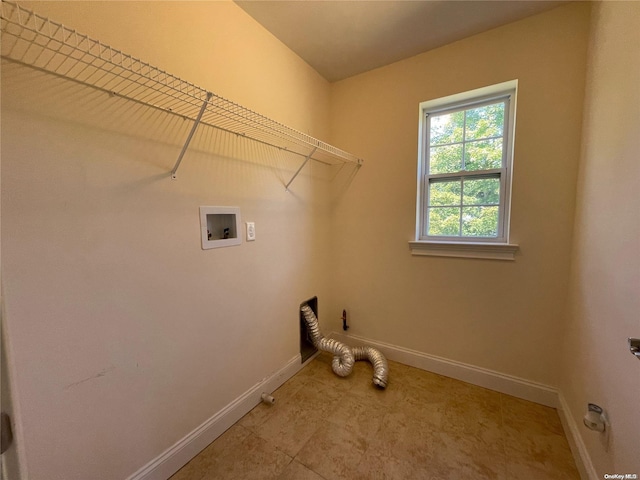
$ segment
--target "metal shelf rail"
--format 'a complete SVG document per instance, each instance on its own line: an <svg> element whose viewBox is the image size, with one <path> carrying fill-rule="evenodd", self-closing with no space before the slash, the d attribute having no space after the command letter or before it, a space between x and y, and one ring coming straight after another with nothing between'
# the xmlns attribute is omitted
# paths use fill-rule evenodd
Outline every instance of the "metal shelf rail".
<svg viewBox="0 0 640 480"><path fill-rule="evenodd" d="M91 38L61 24L39 15L12 2L3 0L1 5L2 59L41 71L156 109L193 121L193 125L172 171L171 175L175 180L177 171L197 127L201 124L289 152L302 158L303 163L286 185L286 190L309 160L331 165L350 163L360 167L364 161L353 155L226 99L140 60Z"/></svg>

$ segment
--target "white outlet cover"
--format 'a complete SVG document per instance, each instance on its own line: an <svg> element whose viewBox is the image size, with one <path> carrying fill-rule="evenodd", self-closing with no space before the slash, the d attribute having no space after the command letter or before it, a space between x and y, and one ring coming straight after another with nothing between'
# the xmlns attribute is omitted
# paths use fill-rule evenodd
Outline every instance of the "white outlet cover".
<svg viewBox="0 0 640 480"><path fill-rule="evenodd" d="M255 226L255 222L246 222L246 240L249 241L255 241L256 237Z"/></svg>

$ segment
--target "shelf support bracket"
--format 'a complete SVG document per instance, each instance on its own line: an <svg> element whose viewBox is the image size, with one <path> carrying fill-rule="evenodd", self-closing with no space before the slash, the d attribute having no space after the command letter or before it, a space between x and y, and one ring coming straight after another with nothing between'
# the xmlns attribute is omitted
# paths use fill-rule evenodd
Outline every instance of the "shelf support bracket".
<svg viewBox="0 0 640 480"><path fill-rule="evenodd" d="M211 92L207 92L206 100L204 102L194 123L182 149L171 173L171 178L175 180L177 171L195 132L197 127L201 121L202 117L211 98L213 94Z"/></svg>
<svg viewBox="0 0 640 480"><path fill-rule="evenodd" d="M293 181L298 175L303 168L307 163L316 151L318 147L316 146L308 156L306 156L303 162L293 176L285 186L285 191L289 192L288 191L288 188Z"/></svg>

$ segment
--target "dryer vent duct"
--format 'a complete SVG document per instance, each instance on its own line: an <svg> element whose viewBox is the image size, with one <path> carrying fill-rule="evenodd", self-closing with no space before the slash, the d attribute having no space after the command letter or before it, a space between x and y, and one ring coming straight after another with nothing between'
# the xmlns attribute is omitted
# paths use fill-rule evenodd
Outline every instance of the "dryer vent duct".
<svg viewBox="0 0 640 480"><path fill-rule="evenodd" d="M307 327L309 336L313 344L317 349L329 352L333 354L332 366L333 372L342 377L348 376L352 372L355 361L362 360L368 360L372 365L374 369L373 383L378 387L385 389L388 382L388 365L385 357L380 351L373 347L368 346L352 348L337 340L325 338L320 331L317 318L314 312L307 304L303 304L301 308Z"/></svg>

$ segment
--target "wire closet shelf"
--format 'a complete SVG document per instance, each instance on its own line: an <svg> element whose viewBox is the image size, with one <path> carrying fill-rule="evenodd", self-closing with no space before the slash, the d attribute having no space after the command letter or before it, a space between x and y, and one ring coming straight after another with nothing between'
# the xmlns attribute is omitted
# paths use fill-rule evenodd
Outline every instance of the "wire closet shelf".
<svg viewBox="0 0 640 480"><path fill-rule="evenodd" d="M179 166L198 125L204 125L289 152L302 158L303 163L287 184L287 188L309 160L331 165L350 163L360 167L364 161L351 154L217 95L138 59L20 6L16 3L3 0L1 4L2 59L38 70L156 109L193 121L193 126L171 173L174 179Z"/></svg>

